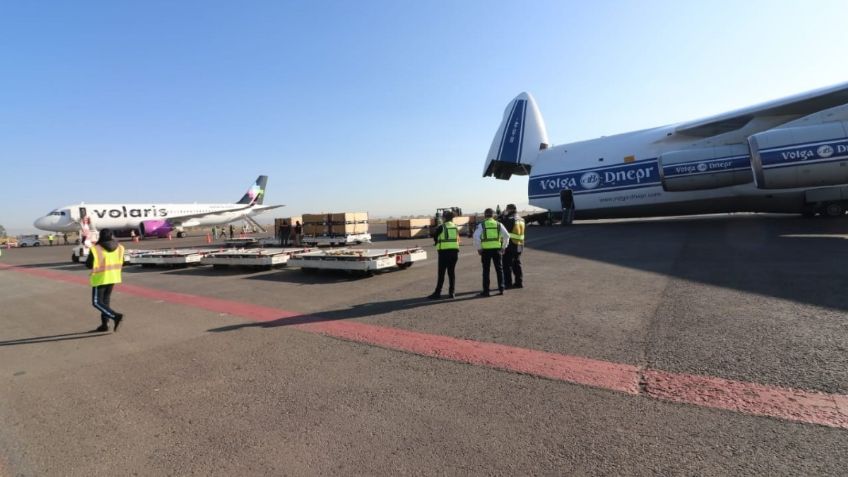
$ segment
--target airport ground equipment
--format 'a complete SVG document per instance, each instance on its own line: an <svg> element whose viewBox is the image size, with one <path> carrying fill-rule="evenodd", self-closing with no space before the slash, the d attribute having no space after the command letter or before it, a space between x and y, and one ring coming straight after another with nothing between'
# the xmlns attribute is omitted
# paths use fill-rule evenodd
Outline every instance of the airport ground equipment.
<svg viewBox="0 0 848 477"><path fill-rule="evenodd" d="M257 267L268 268L285 265L290 259L294 255L313 251L313 248L241 248L216 251L202 257L200 263L204 265L211 265L214 267L233 266L242 267Z"/></svg>
<svg viewBox="0 0 848 477"><path fill-rule="evenodd" d="M200 264L203 257L212 253L223 250L224 249L203 249L191 248L189 249L144 250L134 250L129 255L129 259L124 261L133 264L139 264L143 266L185 266L189 265Z"/></svg>
<svg viewBox="0 0 848 477"><path fill-rule="evenodd" d="M302 241L304 245L321 246L345 246L366 243L370 243L372 238L370 233L363 233L359 234L333 235L308 236L304 236Z"/></svg>
<svg viewBox="0 0 848 477"><path fill-rule="evenodd" d="M454 218L462 216L462 209L458 207L446 207L444 208L437 208L435 216L435 225L437 226L443 224L443 213L446 211L452 211Z"/></svg>
<svg viewBox="0 0 848 477"><path fill-rule="evenodd" d="M356 272L367 274L371 274L377 271L395 268L404 269L410 267L413 263L427 259L427 252L418 247L399 249L353 249L349 248L330 250L320 250L299 254L289 259L288 266L293 267L299 267L306 272L318 270L330 270Z"/></svg>
<svg viewBox="0 0 848 477"><path fill-rule="evenodd" d="M89 252L89 248L84 245L80 244L73 247L71 259L73 263L77 263L83 261L87 259Z"/></svg>
<svg viewBox="0 0 848 477"><path fill-rule="evenodd" d="M259 246L259 239L252 237L244 237L242 238L233 238L224 240L225 247L232 248L247 248Z"/></svg>

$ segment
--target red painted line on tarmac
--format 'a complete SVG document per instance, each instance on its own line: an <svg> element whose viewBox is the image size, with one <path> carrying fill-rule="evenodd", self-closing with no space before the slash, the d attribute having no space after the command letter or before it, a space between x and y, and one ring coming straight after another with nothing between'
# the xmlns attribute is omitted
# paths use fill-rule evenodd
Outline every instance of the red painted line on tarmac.
<svg viewBox="0 0 848 477"><path fill-rule="evenodd" d="M639 368L631 365L614 363L573 356L545 352L503 345L429 334L346 321L325 321L295 325L299 328L352 341L449 360L523 373L631 394L639 394Z"/></svg>
<svg viewBox="0 0 848 477"><path fill-rule="evenodd" d="M268 321L297 316L301 316L300 314L269 307L234 301L181 293L160 290L123 283L116 286L115 291L144 298L185 305L216 312L225 313L251 319L255 321ZM35 268L18 267L0 264L0 269L9 269L26 274L43 278L90 286L88 277Z"/></svg>
<svg viewBox="0 0 848 477"><path fill-rule="evenodd" d="M662 400L761 416L768 416L785 420L848 429L848 395L831 394L702 376L668 372L641 368L631 365L456 338L372 325L354 321L326 320L317 315L304 315L284 310L228 300L159 290L121 283L115 291L136 296L230 314L273 326L289 324L301 330L352 341L436 358L528 374L546 378ZM0 264L0 268L48 279L83 285L89 285L87 277L48 270Z"/></svg>
<svg viewBox="0 0 848 477"><path fill-rule="evenodd" d="M786 420L817 424L848 429L848 396L806 391L796 389L723 379L718 377L681 374L649 369L642 372L645 394L654 398L676 402L734 411L746 414L775 417Z"/></svg>

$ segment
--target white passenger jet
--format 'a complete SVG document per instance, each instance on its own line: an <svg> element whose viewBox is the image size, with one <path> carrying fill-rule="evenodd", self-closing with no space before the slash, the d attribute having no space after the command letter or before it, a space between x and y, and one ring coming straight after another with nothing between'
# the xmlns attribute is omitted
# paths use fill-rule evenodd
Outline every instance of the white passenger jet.
<svg viewBox="0 0 848 477"><path fill-rule="evenodd" d="M488 154L482 175L508 180L513 175L529 175L528 193L530 204L559 213L567 220L731 212L771 212L842 217L848 205L848 83L834 86L699 120L551 147L542 117L532 95L523 92L509 103Z"/></svg>
<svg viewBox="0 0 848 477"><path fill-rule="evenodd" d="M142 237L147 236L164 237L176 230L178 238L184 236L184 227L221 225L242 219L258 226L251 217L268 210L280 207L283 205L262 205L264 199L268 177L261 175L238 202L234 203L176 204L157 204L153 203L133 204L89 204L81 203L58 208L35 221L34 226L43 230L59 232L80 231L83 220L87 217L91 227L97 229L109 228L116 231L137 230Z"/></svg>

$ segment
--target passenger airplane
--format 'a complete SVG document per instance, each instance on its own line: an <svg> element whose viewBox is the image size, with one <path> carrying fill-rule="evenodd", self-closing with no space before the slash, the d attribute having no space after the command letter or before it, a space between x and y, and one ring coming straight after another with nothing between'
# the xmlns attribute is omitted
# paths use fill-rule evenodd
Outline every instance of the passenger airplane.
<svg viewBox="0 0 848 477"><path fill-rule="evenodd" d="M165 237L173 230L177 231L177 237L184 237L183 227L221 225L240 220L246 220L255 224L251 217L268 210L280 207L283 205L262 205L264 199L268 177L261 174L252 186L237 203L177 204L88 204L82 203L59 208L36 220L34 226L43 230L59 232L80 231L82 219L87 216L92 227L96 229L109 228L113 230L137 230L142 237L147 236Z"/></svg>
<svg viewBox="0 0 848 477"><path fill-rule="evenodd" d="M522 93L509 103L488 154L482 175L508 180L513 175L529 175L528 193L530 204L575 218L588 219L730 212L735 211L797 213L812 215L842 216L848 204L848 82L838 85L695 121L550 147L544 121L531 94Z"/></svg>

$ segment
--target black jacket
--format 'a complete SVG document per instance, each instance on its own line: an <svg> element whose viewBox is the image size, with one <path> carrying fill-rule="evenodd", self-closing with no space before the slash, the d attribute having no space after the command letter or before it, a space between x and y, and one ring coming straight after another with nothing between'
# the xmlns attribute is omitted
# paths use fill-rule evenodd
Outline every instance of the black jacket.
<svg viewBox="0 0 848 477"><path fill-rule="evenodd" d="M119 244L116 240L112 239L111 240L100 242L99 240L97 244L102 246L106 251L111 252L117 249ZM93 253L90 252L86 260L85 266L89 269L93 269L93 263L94 257Z"/></svg>

